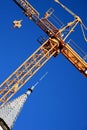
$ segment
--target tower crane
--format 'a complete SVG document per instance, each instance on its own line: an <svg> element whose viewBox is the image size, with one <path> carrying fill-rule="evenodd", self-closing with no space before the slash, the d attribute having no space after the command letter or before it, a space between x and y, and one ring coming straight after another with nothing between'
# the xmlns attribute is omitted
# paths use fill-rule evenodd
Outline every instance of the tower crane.
<svg viewBox="0 0 87 130"><path fill-rule="evenodd" d="M61 4L59 0L54 0L55 2L59 4L59 5L71 15L75 18L73 19L76 19L78 23L80 23L81 28L83 35L85 41L87 42L87 38L86 38L84 30L87 30L87 28L83 23L80 17L78 16L68 8L64 5L62 3Z"/></svg>
<svg viewBox="0 0 87 130"><path fill-rule="evenodd" d="M69 23L61 28L58 29L49 19L48 21L48 18L51 14L53 12L48 11L43 18L40 18L40 16L37 10L26 0L13 0L21 9L23 12L29 19L34 21L49 37L28 59L10 75L0 86L0 106L2 106L18 91L41 67L53 56L55 57L60 53L61 53L78 69L86 78L87 76L87 64L84 59L82 59L78 53L73 50L73 49L69 44L65 42L67 38L72 32L79 23L82 25L82 28L86 27L84 25L83 27L82 21L81 19L66 7L57 0L54 0L67 11L74 16L74 20L69 22ZM68 28L68 30L67 34L62 37L62 34L67 30Z"/></svg>

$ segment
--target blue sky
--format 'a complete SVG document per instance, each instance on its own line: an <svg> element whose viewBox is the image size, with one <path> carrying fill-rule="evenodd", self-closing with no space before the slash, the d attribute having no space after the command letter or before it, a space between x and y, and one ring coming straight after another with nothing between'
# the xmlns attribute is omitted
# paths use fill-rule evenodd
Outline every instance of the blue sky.
<svg viewBox="0 0 87 130"><path fill-rule="evenodd" d="M20 129L23 130L87 130L87 79L61 54L56 57L57 58L52 57L28 82L14 97L15 98L22 94L26 92L28 88L35 84L47 71L49 73L48 74L40 83L32 94L28 99L13 129L14 130ZM2 0L0 3L1 7L0 8L0 44L0 84L29 56L41 45L37 42L37 38L41 35L45 36L45 33L31 21L26 18L19 7L17 7L13 0L8 0L4 1ZM59 6L52 0L30 0L29 2L37 9L42 18L47 9L48 10L51 6L55 11L55 15L62 20L64 24L67 24L67 22L72 21L73 17L70 15ZM72 10L78 15L82 18L83 22L87 25L87 1L83 0L79 1L80 0L74 1L71 0L67 1L62 0L60 1ZM70 36L69 39L73 38L78 45L84 49L87 54L87 44L84 40L82 36L82 33L79 26L77 30L77 31ZM12 29L12 22L16 19L23 19L22 26L20 29Z"/></svg>

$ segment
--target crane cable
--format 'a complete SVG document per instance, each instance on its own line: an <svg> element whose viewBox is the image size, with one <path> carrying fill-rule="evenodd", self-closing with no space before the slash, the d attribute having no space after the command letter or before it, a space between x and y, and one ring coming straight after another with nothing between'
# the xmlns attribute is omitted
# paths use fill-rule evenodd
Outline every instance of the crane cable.
<svg viewBox="0 0 87 130"><path fill-rule="evenodd" d="M63 4L58 1L60 0L53 0L57 3L63 8L70 14L74 17L77 16L77 15L64 5Z"/></svg>
<svg viewBox="0 0 87 130"><path fill-rule="evenodd" d="M80 17L78 16L65 6L61 3L60 4L59 0L53 0L57 3L63 8L76 19L79 21L81 28L84 40L87 42L87 38L85 34L85 30L87 30L87 28L83 23L81 19L82 18L78 18Z"/></svg>
<svg viewBox="0 0 87 130"><path fill-rule="evenodd" d="M83 23L83 22L80 24L83 36L85 41L87 42L87 38L85 34L85 30L87 30L87 28Z"/></svg>

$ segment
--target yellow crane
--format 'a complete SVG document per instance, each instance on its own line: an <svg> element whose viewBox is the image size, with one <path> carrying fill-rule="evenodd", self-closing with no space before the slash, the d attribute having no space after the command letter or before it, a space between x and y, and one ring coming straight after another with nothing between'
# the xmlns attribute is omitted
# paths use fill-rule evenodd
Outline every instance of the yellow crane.
<svg viewBox="0 0 87 130"><path fill-rule="evenodd" d="M70 35L77 25L78 24L80 23L83 29L83 25L85 27L82 23L82 20L76 15L66 7L57 0L55 1L67 11L74 16L74 20L66 24L68 25L61 27L63 28L57 29L48 19L52 12L48 11L48 13L47 11L44 18L40 18L38 11L34 9L30 3L26 0L13 0L22 10L23 12L27 17L35 22L49 37L27 60L19 67L0 85L0 106L2 106L18 91L41 67L53 56L55 57L60 53L61 53L77 68L83 75L87 77L87 64L84 59L81 58L80 55L73 50L68 43L65 43L65 41L69 35ZM63 37L62 37L61 33L62 35L67 28L68 30L67 34ZM85 39L86 41L86 38Z"/></svg>

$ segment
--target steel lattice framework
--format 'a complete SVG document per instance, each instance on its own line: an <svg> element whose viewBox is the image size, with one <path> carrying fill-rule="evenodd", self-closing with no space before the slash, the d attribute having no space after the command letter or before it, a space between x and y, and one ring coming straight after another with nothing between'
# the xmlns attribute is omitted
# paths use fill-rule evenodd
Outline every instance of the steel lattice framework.
<svg viewBox="0 0 87 130"><path fill-rule="evenodd" d="M9 78L8 76L8 80L7 78L6 81L4 81L0 87L1 91L0 92L0 100L1 104L4 103L6 103L20 88L35 74L49 59L54 55L55 57L58 53L58 45L57 41L54 41L54 39L50 39L48 40L29 57L17 70L13 73L12 74Z"/></svg>
<svg viewBox="0 0 87 130"><path fill-rule="evenodd" d="M30 4L27 0L13 0L22 10L23 12L27 17L35 22L49 37L49 39L44 42L27 60L14 72L13 71L12 75L7 78L0 86L0 105L4 105L21 87L39 70L52 56L55 56L61 53L78 69L81 73L87 77L87 64L84 59L82 59L78 53L73 50L73 48L71 48L69 44L65 42L66 38L70 35L77 25L78 24L80 23L81 25L81 19L77 16L75 14L74 20L68 23L67 24L67 25L61 28L57 29L48 19L48 18L51 14L51 12L50 11L46 12L45 16L44 18L40 18L39 14ZM66 35L64 35L64 39L61 34L62 34L67 30L68 30ZM67 10L69 10L66 8L60 4L63 7Z"/></svg>

